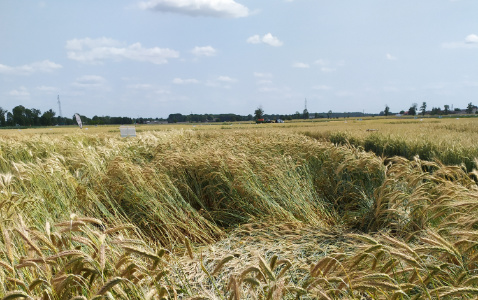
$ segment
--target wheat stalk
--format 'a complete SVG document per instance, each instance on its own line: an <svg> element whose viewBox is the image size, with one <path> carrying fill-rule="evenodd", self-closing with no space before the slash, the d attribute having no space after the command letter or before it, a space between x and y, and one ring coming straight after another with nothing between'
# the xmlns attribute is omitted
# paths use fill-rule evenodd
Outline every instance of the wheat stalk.
<svg viewBox="0 0 478 300"><path fill-rule="evenodd" d="M10 300L18 298L34 299L33 298L23 291L17 290L14 291L11 291L5 294L5 296L1 299L4 300Z"/></svg>

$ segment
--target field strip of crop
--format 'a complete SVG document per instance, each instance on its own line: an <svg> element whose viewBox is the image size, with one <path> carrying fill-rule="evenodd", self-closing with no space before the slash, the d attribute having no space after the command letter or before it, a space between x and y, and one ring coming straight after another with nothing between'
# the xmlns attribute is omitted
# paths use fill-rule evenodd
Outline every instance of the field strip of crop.
<svg viewBox="0 0 478 300"><path fill-rule="evenodd" d="M55 128L0 131L0 296L4 298L81 299L119 298L132 299L402 299L438 299L471 298L478 294L478 189L476 182L474 142L477 138L474 120L439 119L401 121L383 119L271 124L137 126L137 138L120 138L117 127L96 127L81 131L71 128ZM400 147L408 149L407 155L394 156Z"/></svg>

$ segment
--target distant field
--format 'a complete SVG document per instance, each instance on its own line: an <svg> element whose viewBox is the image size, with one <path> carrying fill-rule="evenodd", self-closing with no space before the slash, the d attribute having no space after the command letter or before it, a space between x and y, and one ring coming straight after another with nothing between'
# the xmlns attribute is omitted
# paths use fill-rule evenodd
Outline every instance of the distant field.
<svg viewBox="0 0 478 300"><path fill-rule="evenodd" d="M278 128L283 132L299 133L323 141L329 141L336 144L347 144L360 147L367 151L371 151L380 156L402 156L408 159L412 159L416 156L426 160L437 160L445 164L456 165L462 164L471 172L475 167L475 159L478 155L478 118L422 118L376 118L362 119L352 118L342 119L319 119L307 121L297 121L280 124L256 124L252 122L217 123L196 123L153 125L136 125L137 133L178 130L209 131L224 130L245 131L252 130L260 132ZM103 134L113 136L119 136L119 126L87 126L82 130L75 126L49 128L0 130L0 136L20 136L81 133L86 134Z"/></svg>
<svg viewBox="0 0 478 300"><path fill-rule="evenodd" d="M136 138L119 138L119 126L53 127L49 128L0 130L0 296L5 298L80 299L365 299L473 299L478 293L478 194L476 165L478 134L478 118L419 119L373 118L361 120L349 118L277 124L226 123L212 124L138 125Z"/></svg>

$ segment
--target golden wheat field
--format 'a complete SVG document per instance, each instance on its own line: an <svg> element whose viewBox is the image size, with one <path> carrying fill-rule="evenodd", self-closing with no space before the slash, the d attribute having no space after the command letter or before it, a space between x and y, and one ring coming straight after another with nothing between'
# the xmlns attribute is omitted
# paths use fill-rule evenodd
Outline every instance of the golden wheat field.
<svg viewBox="0 0 478 300"><path fill-rule="evenodd" d="M118 126L76 128L72 127L0 130L0 296L4 299L373 299L475 299L478 295L478 177L477 166L478 118L406 119L373 118L361 120L348 118L279 124L224 123L220 124L137 125L137 137L120 138Z"/></svg>

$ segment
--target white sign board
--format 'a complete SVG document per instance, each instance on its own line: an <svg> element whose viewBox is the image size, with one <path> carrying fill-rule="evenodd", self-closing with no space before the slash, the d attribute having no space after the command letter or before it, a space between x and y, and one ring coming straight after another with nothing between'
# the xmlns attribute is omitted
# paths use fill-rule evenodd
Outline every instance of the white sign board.
<svg viewBox="0 0 478 300"><path fill-rule="evenodd" d="M120 130L121 137L136 137L136 131L135 127L131 126L122 126L121 125Z"/></svg>

